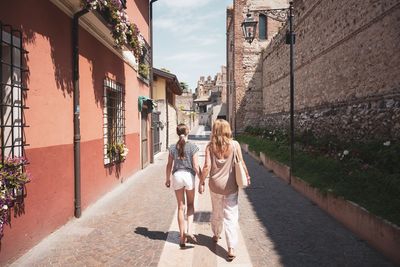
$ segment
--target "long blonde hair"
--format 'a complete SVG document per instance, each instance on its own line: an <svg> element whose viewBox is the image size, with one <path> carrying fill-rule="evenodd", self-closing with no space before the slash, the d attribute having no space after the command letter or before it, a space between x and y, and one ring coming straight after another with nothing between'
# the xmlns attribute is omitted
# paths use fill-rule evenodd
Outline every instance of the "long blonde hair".
<svg viewBox="0 0 400 267"><path fill-rule="evenodd" d="M229 144L232 139L232 132L229 123L225 120L221 119L217 119L213 124L210 144L210 148L213 153L219 156L222 156L229 148Z"/></svg>

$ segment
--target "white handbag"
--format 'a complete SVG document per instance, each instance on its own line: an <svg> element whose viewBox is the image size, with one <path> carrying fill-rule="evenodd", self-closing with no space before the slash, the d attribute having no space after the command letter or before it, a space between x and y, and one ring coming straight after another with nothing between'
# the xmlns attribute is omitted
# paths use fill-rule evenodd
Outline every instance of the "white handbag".
<svg viewBox="0 0 400 267"><path fill-rule="evenodd" d="M249 185L248 182L247 175L245 169L243 165L244 164L240 158L239 157L236 146L234 144L234 165L236 182L239 188L244 188L248 186Z"/></svg>

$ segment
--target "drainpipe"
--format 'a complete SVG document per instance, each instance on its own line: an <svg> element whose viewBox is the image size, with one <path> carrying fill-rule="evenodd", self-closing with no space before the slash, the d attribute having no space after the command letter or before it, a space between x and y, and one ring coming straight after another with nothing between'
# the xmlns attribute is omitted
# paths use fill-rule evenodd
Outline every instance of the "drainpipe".
<svg viewBox="0 0 400 267"><path fill-rule="evenodd" d="M159 0L151 0L150 3L149 17L150 35L150 44L151 48L150 53L150 65L151 63L150 70L150 81L149 79L150 87L150 98L153 99L153 20L153 3ZM152 116L150 116L150 124L151 128L150 135L151 144L150 149L150 163L154 163L154 128L152 122Z"/></svg>
<svg viewBox="0 0 400 267"><path fill-rule="evenodd" d="M87 9L83 9L74 14L73 19L72 32L73 66L73 109L74 115L73 114L74 131L74 214L77 219L81 216L81 194L80 151L80 114L79 91L79 26L79 18L89 12Z"/></svg>

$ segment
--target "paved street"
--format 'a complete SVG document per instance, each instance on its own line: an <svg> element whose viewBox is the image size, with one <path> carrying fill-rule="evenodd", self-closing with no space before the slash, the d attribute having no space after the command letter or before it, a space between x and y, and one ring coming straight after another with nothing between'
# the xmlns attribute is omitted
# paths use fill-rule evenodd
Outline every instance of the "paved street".
<svg viewBox="0 0 400 267"><path fill-rule="evenodd" d="M195 232L197 233L199 244L189 246L183 250L179 249L175 197L173 191L164 187L164 175L167 153L163 152L155 157L155 163L126 180L122 185L83 212L82 218L73 220L43 241L29 252L11 265L14 266L240 266L393 266L377 252L369 247L364 241L360 240L329 216L246 155L244 155L253 180L252 186L240 193L240 228L238 256L233 262L226 262L226 246L224 238L216 246L211 240L212 235L209 224L211 207L208 189L205 195L196 196ZM206 143L204 129L196 128L191 134L192 141L200 145L200 158L203 163Z"/></svg>

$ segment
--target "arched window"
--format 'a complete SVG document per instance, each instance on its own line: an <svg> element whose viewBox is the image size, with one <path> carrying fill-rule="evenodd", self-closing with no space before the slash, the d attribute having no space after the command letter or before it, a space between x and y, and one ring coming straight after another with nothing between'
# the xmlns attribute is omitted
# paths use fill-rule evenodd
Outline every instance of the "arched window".
<svg viewBox="0 0 400 267"><path fill-rule="evenodd" d="M259 17L259 39L262 40L266 40L267 38L267 18L264 14L260 14Z"/></svg>

